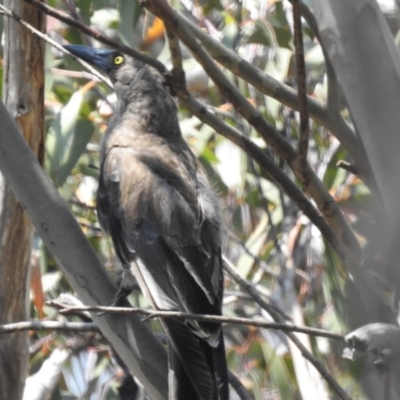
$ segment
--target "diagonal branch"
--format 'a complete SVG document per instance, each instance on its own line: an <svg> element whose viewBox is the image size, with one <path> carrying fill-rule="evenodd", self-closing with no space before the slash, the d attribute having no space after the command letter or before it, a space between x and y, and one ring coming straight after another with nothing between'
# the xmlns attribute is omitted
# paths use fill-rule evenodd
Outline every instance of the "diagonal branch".
<svg viewBox="0 0 400 400"><path fill-rule="evenodd" d="M252 140L241 134L239 130L227 124L215 115L208 111L206 107L188 94L184 92L178 92L178 96L182 103L198 118L203 122L210 126L217 132L231 141L239 147L268 173L273 181L280 186L287 196L292 199L299 208L312 222L320 230L324 237L343 260L345 257L344 249L332 230L324 218L305 195L282 170L268 155L265 151L256 145Z"/></svg>
<svg viewBox="0 0 400 400"><path fill-rule="evenodd" d="M275 99L287 106L295 110L299 111L297 92L292 88L282 83L270 76L240 57L237 53L225 46L180 13L177 13L180 21L188 26L191 31L217 62L245 81L249 83L262 93ZM331 132L341 143L349 153L360 170L364 172L364 176L368 185L372 180L371 170L363 148L361 147L353 129L341 116L334 112L326 105L319 101L308 96L307 99L310 115L315 121L319 123ZM302 13L304 10L304 6L302 2ZM304 14L304 16L309 16L309 14Z"/></svg>
<svg viewBox="0 0 400 400"><path fill-rule="evenodd" d="M298 150L298 157L299 169L304 170L307 163L307 157L309 141L309 121L307 99L307 91L306 72L304 56L304 49L300 9L300 0L293 0L292 6L294 26L294 31L295 53L297 78L298 94L298 100L300 116L300 126Z"/></svg>

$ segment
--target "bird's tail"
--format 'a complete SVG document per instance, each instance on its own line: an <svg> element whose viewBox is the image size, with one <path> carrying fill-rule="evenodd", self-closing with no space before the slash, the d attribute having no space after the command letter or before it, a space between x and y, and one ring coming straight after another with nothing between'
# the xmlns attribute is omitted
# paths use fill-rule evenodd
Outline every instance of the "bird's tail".
<svg viewBox="0 0 400 400"><path fill-rule="evenodd" d="M189 327L181 320L166 319L162 322L170 339L169 346L169 400L229 400L228 377L226 359L223 336L221 330L219 343L216 348L209 346L207 342L197 337Z"/></svg>

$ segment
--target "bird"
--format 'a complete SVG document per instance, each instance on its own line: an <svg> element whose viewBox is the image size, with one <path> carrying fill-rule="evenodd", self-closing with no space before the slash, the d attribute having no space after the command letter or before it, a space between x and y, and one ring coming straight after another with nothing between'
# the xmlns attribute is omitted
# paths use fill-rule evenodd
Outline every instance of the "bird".
<svg viewBox="0 0 400 400"><path fill-rule="evenodd" d="M217 197L193 153L183 138L179 123L176 102L165 76L151 66L118 51L79 45L65 45L69 52L104 72L112 81L117 98L116 109L103 136L100 147L100 175L97 196L97 213L100 224L105 232L110 234L116 253L124 268L132 271L144 295L155 309L197 314L222 315L223 273L221 250L221 212ZM215 323L165 318L161 321L168 337L169 387L168 400L229 400L228 375L222 326Z"/></svg>

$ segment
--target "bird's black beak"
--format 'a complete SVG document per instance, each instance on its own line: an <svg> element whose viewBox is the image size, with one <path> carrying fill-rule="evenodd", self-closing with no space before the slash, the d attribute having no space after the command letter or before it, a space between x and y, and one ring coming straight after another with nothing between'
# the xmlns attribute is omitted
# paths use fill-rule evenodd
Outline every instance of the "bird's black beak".
<svg viewBox="0 0 400 400"><path fill-rule="evenodd" d="M77 57L102 70L108 72L112 66L112 58L109 56L116 51L113 50L105 49L99 49L87 46L79 45L65 45L64 48Z"/></svg>

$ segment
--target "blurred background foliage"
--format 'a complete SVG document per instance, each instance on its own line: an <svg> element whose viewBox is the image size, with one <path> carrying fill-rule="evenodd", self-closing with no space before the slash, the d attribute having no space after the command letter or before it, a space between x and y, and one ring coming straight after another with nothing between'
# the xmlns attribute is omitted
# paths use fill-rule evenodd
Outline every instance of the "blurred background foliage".
<svg viewBox="0 0 400 400"><path fill-rule="evenodd" d="M320 233L259 166L234 145L193 116L180 103L179 114L183 134L206 171L220 197L224 215L224 253L236 266L242 277L252 282L266 299L296 324L322 328L337 333L347 333L345 288L347 279L339 258L325 245ZM46 171L67 202L91 242L112 274L118 275L118 266L110 239L101 232L95 212L95 200L99 163L98 151L101 137L112 114L116 98L108 87L90 78L77 63L47 45L46 58ZM280 81L296 87L291 3L277 0L184 1L173 1L173 5L181 11L206 23L210 34L246 60ZM95 333L66 334L32 333L30 375L35 374L54 351L68 350L62 356L52 399L128 399L140 388L130 377L120 360L100 335ZM228 324L225 328L228 365L255 399L300 399L299 372L294 366L296 357L303 357L292 350L284 333ZM117 0L49 0L48 4L94 27L115 40L146 52L172 68L163 23L142 10L135 1ZM368 207L371 195L360 179L335 165L340 161L351 161L334 136L311 120L309 162L342 209L362 244L368 240L363 221L369 218ZM188 87L195 96L221 118L237 128L272 156L289 177L293 174L222 97L202 68L183 46L184 66ZM37 237L35 241L35 259L32 283L31 317L64 320L52 309L44 306L43 299L53 299L72 290L56 267L55 262ZM298 113L257 91L247 83L226 70L227 76L274 127L291 143L297 144L299 119ZM342 346L321 338L311 338L309 347L352 398L362 398L356 379L358 368L341 359ZM303 21L304 43L309 96L326 101L327 85L325 64L320 46L309 26ZM224 315L272 319L226 275ZM85 35L48 16L46 34L61 43L100 45ZM148 306L138 291L131 295L132 304L142 307ZM150 322L155 330L162 331L157 322ZM87 316L78 316L68 320L87 320ZM390 290L379 292L390 300ZM123 394L128 386L130 397Z"/></svg>

